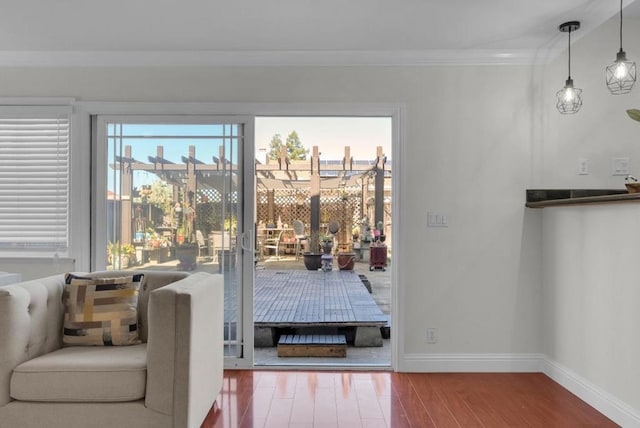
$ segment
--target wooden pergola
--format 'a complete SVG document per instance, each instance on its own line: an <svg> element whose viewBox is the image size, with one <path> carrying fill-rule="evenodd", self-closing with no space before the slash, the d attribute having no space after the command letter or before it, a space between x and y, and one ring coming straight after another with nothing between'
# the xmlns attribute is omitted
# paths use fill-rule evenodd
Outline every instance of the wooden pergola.
<svg viewBox="0 0 640 428"><path fill-rule="evenodd" d="M385 173L390 173L382 147L377 147L374 161L355 161L350 154L350 147L345 147L343 161L321 161L319 147L313 146L310 158L306 160L289 160L286 155L286 147L282 147L279 159L269 160L263 164L257 161L255 167L258 185L267 188L271 204L274 204L273 194L276 188L309 188L311 211L310 225L311 233L320 231L320 200L321 186L338 188L366 176L375 178L375 206L374 225L384 221ZM164 146L157 146L155 156L148 156L148 163L137 160L131 157L131 146L125 146L124 157L117 157L115 163L110 166L121 172L121 244L132 243L133 171L147 171L154 174L172 186L174 195L173 200L178 201L180 189L191 199L189 203L195 208L197 190L214 189L222 195L237 183L238 166L226 158L223 145L219 149L219 157L213 157L209 163L197 159L195 146L189 146L188 156L181 157L182 163L175 163L164 158Z"/></svg>
<svg viewBox="0 0 640 428"><path fill-rule="evenodd" d="M391 172L381 146L377 146L375 160L371 162L359 162L354 160L350 153L350 147L346 146L342 162L321 163L319 147L313 145L310 160L288 160L285 146L281 148L280 157L275 161L267 159L267 164L256 164L256 172L258 176L258 184L262 179L267 183L264 187L275 186L275 180L279 180L283 188L304 187L310 189L310 197L311 211L310 226L312 234L320 231L320 206L321 184L332 181L334 187L345 186L355 178L359 178L366 174L373 175L375 182L375 196L374 225L384 221L385 214L384 209L384 186L385 172ZM270 220L275 220L273 216L274 196L275 189L269 189ZM334 173L335 177L322 177L325 172Z"/></svg>

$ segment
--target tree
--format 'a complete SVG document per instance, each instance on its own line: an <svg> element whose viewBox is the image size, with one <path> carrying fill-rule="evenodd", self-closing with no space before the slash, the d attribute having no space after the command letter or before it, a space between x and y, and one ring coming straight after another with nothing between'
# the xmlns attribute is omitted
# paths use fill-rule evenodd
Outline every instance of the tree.
<svg viewBox="0 0 640 428"><path fill-rule="evenodd" d="M291 160L306 160L309 150L304 148L296 131L293 131L287 136L286 143L287 158ZM282 139L280 134L275 134L270 143L269 159L275 160L280 157L281 148L283 147Z"/></svg>
<svg viewBox="0 0 640 428"><path fill-rule="evenodd" d="M173 195L172 188L165 182L161 180L154 180L148 188L147 191L147 202L158 207L163 210L163 215L169 214L173 205L173 200L172 202Z"/></svg>
<svg viewBox="0 0 640 428"><path fill-rule="evenodd" d="M287 153L288 158L292 160L306 160L309 150L304 148L302 144L296 131L292 131L288 136L286 141Z"/></svg>
<svg viewBox="0 0 640 428"><path fill-rule="evenodd" d="M270 143L270 150L268 155L269 159L275 160L279 158L280 154L281 148L283 144L280 134L275 134L272 139Z"/></svg>

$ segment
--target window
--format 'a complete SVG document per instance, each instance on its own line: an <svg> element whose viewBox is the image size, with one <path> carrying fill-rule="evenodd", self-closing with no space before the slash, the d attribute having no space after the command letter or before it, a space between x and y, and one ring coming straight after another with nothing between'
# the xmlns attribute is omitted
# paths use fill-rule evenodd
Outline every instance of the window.
<svg viewBox="0 0 640 428"><path fill-rule="evenodd" d="M31 109L23 107L19 113L10 113L6 109L0 110L0 255L41 255L66 254L69 246L69 143L70 109L57 107Z"/></svg>

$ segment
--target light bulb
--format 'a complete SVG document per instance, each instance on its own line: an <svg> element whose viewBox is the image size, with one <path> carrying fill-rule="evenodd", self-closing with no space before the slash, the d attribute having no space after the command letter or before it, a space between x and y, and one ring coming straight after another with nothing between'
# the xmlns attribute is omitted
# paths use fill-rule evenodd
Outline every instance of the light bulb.
<svg viewBox="0 0 640 428"><path fill-rule="evenodd" d="M636 81L636 66L635 62L627 60L625 52L621 50L617 55L616 61L606 68L606 83L611 93L615 95L624 94L630 92Z"/></svg>
<svg viewBox="0 0 640 428"><path fill-rule="evenodd" d="M571 102L574 100L575 96L575 92L573 88L566 87L564 91L564 101L567 102Z"/></svg>
<svg viewBox="0 0 640 428"><path fill-rule="evenodd" d="M559 91L556 94L557 103L556 104L557 109L563 114L574 114L578 112L582 104L582 89L576 88L573 85L573 81L570 77L566 82L565 86Z"/></svg>
<svg viewBox="0 0 640 428"><path fill-rule="evenodd" d="M618 79L623 79L627 77L628 75L628 71L626 66L624 62L618 62L615 73L615 77Z"/></svg>

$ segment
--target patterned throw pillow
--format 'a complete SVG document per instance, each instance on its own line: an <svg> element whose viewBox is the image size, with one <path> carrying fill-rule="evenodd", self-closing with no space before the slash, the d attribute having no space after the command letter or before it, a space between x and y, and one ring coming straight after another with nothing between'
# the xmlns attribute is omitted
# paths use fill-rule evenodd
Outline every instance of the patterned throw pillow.
<svg viewBox="0 0 640 428"><path fill-rule="evenodd" d="M67 273L63 301L65 306L63 344L67 346L82 345L105 346L131 345L141 343L139 339L137 313L138 291L143 278L143 274L113 278L98 278L82 277Z"/></svg>

